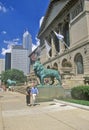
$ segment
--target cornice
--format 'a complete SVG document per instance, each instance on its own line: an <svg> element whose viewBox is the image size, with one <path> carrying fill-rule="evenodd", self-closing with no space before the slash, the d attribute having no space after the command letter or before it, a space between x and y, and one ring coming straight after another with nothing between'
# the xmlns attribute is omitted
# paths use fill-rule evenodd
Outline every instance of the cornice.
<svg viewBox="0 0 89 130"><path fill-rule="evenodd" d="M51 23L49 23L51 24L46 27L45 26L46 21L52 8L54 3L61 1L62 0L51 0L47 10L46 13L46 14L43 21L38 33L38 39L44 31L48 28L59 15L55 17ZM60 14L64 12L64 10L67 6L68 5L72 2L74 1L70 0L67 0L65 3L65 7L58 13Z"/></svg>

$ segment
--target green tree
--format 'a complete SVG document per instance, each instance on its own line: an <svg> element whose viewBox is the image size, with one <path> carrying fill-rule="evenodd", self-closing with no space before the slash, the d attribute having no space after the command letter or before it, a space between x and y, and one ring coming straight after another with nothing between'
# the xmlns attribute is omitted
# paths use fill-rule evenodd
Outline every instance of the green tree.
<svg viewBox="0 0 89 130"><path fill-rule="evenodd" d="M7 84L7 80L10 79L16 81L16 83L24 83L26 80L27 79L23 72L24 71L22 71L15 69L10 69L12 70L7 70L2 72L1 77L1 81L5 83L6 84Z"/></svg>

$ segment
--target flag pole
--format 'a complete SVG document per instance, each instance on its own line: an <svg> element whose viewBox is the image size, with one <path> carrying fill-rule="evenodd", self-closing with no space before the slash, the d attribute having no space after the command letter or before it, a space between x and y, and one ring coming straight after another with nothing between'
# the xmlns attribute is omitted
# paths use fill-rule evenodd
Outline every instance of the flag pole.
<svg viewBox="0 0 89 130"><path fill-rule="evenodd" d="M66 44L64 40L61 40L63 43L67 48L68 49L70 49L67 44Z"/></svg>
<svg viewBox="0 0 89 130"><path fill-rule="evenodd" d="M52 30L58 39L62 42L63 42L63 43L67 48L68 49L69 49L68 45L67 45L63 39L64 39L64 36L60 34L56 33L52 28Z"/></svg>

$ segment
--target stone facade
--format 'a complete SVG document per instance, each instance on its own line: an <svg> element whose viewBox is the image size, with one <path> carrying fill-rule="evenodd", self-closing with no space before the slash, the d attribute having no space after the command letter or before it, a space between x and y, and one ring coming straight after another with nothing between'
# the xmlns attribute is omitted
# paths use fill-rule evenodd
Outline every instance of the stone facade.
<svg viewBox="0 0 89 130"><path fill-rule="evenodd" d="M71 62L72 66L72 70L71 75L72 73L74 77L79 77L79 78L84 76L89 75L89 0L66 0L68 1L62 0L52 0L49 5L45 16L38 34L38 38L40 39L41 43L41 49L42 47L40 59L42 63L43 64L47 67L52 68L50 67L56 66L62 75L62 72L63 74L61 67L62 69L62 62L66 60ZM51 47L49 54L50 57L47 56L47 54L44 40L42 39L46 39L46 40ZM58 40L58 39L54 33L55 30L58 34L62 34L64 37L64 41L62 41ZM64 45L66 44L67 46Z"/></svg>

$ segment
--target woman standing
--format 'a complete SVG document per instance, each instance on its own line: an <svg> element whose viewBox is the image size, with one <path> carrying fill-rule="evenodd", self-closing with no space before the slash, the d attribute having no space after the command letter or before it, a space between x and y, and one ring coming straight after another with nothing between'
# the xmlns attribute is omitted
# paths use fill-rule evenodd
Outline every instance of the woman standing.
<svg viewBox="0 0 89 130"><path fill-rule="evenodd" d="M30 98L31 92L31 88L28 86L26 89L26 103L28 107L30 104Z"/></svg>

